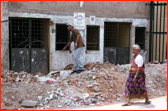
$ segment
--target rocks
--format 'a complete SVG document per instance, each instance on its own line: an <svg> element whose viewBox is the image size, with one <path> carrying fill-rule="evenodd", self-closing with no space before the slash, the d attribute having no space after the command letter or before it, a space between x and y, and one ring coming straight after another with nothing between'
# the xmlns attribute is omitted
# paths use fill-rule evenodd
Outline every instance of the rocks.
<svg viewBox="0 0 168 111"><path fill-rule="evenodd" d="M84 105L89 105L89 102L86 102L83 100Z"/></svg>
<svg viewBox="0 0 168 111"><path fill-rule="evenodd" d="M38 99L41 100L42 100L42 96L38 96Z"/></svg>
<svg viewBox="0 0 168 111"><path fill-rule="evenodd" d="M60 75L63 80L66 79L67 79L67 78L72 71L60 71Z"/></svg>
<svg viewBox="0 0 168 111"><path fill-rule="evenodd" d="M61 108L62 108L62 105L59 105L56 107Z"/></svg>
<svg viewBox="0 0 168 111"><path fill-rule="evenodd" d="M2 82L7 82L7 79L6 78L2 79L4 78L1 78Z"/></svg>
<svg viewBox="0 0 168 111"><path fill-rule="evenodd" d="M113 98L116 99L118 97L115 95L113 95Z"/></svg>
<svg viewBox="0 0 168 111"><path fill-rule="evenodd" d="M14 81L14 77L9 77L9 80L12 84Z"/></svg>
<svg viewBox="0 0 168 111"><path fill-rule="evenodd" d="M121 101L121 98L117 97L117 101Z"/></svg>
<svg viewBox="0 0 168 111"><path fill-rule="evenodd" d="M153 82L156 84L158 84L158 82L156 81Z"/></svg>
<svg viewBox="0 0 168 111"><path fill-rule="evenodd" d="M46 76L39 77L43 73L31 74L24 72L16 72L12 71L8 72L8 76L5 75L1 76L2 85L3 84L11 87L11 90L6 92L4 87L2 91L3 96L12 102L12 105L6 105L6 101L3 101L6 107L14 106L13 103L20 101L20 105L24 103L23 107L33 107L37 106L37 109L41 109L45 110L49 109L53 110L54 109L61 109L65 107L76 107L84 105L93 105L98 106L105 105L114 101L119 101L119 102L124 100L123 95L126 80L128 75L128 71L127 68L131 65L120 65L116 66L112 64L108 63L101 64L99 63L90 63L85 66L86 71L79 74L74 74L70 75L72 67L66 66L68 67L67 71L52 71ZM150 64L150 66L145 65L149 68L144 70L147 71L146 75L147 79L145 84L148 89L148 92L150 99L153 95L158 96L162 96L166 94L162 90L167 90L165 86L167 86L167 81L165 72L163 72L167 70L167 65L155 64ZM25 88L28 89L23 98L18 100L18 96L22 91L18 86L22 85L25 84ZM32 86L28 87L30 85L37 85L37 83L41 83L36 87ZM39 85L44 85L46 88L40 88ZM29 100L36 101L33 105ZM30 94L36 89L36 93ZM7 94L11 96L9 98L4 95L8 95ZM28 102L26 103L22 100L27 100ZM16 82L17 86L13 87ZM156 89L160 89L160 92L157 90ZM38 105L35 103L38 101ZM157 75L158 71L160 73Z"/></svg>
<svg viewBox="0 0 168 111"><path fill-rule="evenodd" d="M38 78L36 76L34 79L34 82L37 82L38 80Z"/></svg>
<svg viewBox="0 0 168 111"><path fill-rule="evenodd" d="M73 100L73 101L77 102L76 101L79 99L74 97Z"/></svg>
<svg viewBox="0 0 168 111"><path fill-rule="evenodd" d="M86 87L91 88L93 87L93 85L89 85Z"/></svg>
<svg viewBox="0 0 168 111"><path fill-rule="evenodd" d="M93 96L97 96L101 94L101 92L97 92L99 93L92 93L95 95Z"/></svg>
<svg viewBox="0 0 168 111"><path fill-rule="evenodd" d="M37 101L33 101L25 100L22 102L22 106L25 107L33 107L37 106Z"/></svg>
<svg viewBox="0 0 168 111"><path fill-rule="evenodd" d="M94 98L92 99L91 100L92 103L97 103L97 99Z"/></svg>
<svg viewBox="0 0 168 111"><path fill-rule="evenodd" d="M92 85L93 85L96 86L94 85L98 86L100 84L98 83L92 83Z"/></svg>
<svg viewBox="0 0 168 111"><path fill-rule="evenodd" d="M14 102L16 100L15 96L11 96L11 98Z"/></svg>

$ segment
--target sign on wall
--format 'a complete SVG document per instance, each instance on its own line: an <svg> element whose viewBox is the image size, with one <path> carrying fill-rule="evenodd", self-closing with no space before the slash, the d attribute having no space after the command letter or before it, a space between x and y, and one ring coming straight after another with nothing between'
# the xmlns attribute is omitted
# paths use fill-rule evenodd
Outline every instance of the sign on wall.
<svg viewBox="0 0 168 111"><path fill-rule="evenodd" d="M74 28L79 29L85 29L85 13L82 13L74 12Z"/></svg>
<svg viewBox="0 0 168 111"><path fill-rule="evenodd" d="M95 16L90 16L90 24L95 24Z"/></svg>

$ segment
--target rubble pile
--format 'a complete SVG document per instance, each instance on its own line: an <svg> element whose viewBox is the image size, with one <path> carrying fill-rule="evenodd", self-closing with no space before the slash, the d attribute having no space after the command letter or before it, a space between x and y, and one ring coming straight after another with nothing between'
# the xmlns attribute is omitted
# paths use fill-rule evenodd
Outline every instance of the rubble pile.
<svg viewBox="0 0 168 111"><path fill-rule="evenodd" d="M120 102L124 102L124 98L123 95L125 87L125 83L127 79L129 73L128 68L131 64L121 65L116 66L107 62L103 64L97 63L89 63L84 65L85 71L79 74L71 74L73 68L73 64L66 66L63 71L55 71L51 72L47 75L43 75L40 73L34 74L30 74L23 71L18 73L19 72L10 71L5 74L1 75L1 109L25 109L31 107L32 109L43 110L50 109L48 110L57 109L66 109L79 107L100 106ZM146 85L149 97L149 98L153 98L159 96L167 95L167 64L146 64L145 68L146 78Z"/></svg>

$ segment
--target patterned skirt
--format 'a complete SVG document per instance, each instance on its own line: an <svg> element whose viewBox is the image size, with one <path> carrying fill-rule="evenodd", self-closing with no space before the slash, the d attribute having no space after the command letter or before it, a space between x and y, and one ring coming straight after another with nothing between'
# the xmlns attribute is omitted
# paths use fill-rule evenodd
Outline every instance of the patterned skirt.
<svg viewBox="0 0 168 111"><path fill-rule="evenodd" d="M124 94L125 99L129 101L130 100L134 98L146 98L147 96L147 91L145 85L145 74L142 72L140 72L136 79L135 85L134 83L133 85L132 81L136 73L131 72L129 75L125 85L125 89Z"/></svg>

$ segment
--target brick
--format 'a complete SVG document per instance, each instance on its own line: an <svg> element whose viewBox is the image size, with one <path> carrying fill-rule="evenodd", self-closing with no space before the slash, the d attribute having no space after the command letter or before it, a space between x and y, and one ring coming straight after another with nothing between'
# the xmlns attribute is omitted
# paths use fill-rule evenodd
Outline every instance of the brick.
<svg viewBox="0 0 168 111"><path fill-rule="evenodd" d="M116 99L117 98L116 95L113 95L113 98Z"/></svg>
<svg viewBox="0 0 168 111"><path fill-rule="evenodd" d="M33 75L32 73L30 77L31 77L31 78L32 80L34 76Z"/></svg>
<svg viewBox="0 0 168 111"><path fill-rule="evenodd" d="M104 74L104 77L107 79L108 78L106 74Z"/></svg>
<svg viewBox="0 0 168 111"><path fill-rule="evenodd" d="M94 93L89 93L89 96L93 97L94 95Z"/></svg>
<svg viewBox="0 0 168 111"><path fill-rule="evenodd" d="M46 82L50 84L54 82L53 80L47 80Z"/></svg>
<svg viewBox="0 0 168 111"><path fill-rule="evenodd" d="M34 79L34 82L37 82L38 78L36 76Z"/></svg>
<svg viewBox="0 0 168 111"><path fill-rule="evenodd" d="M7 107L8 106L13 104L11 103L13 102L10 101L6 102Z"/></svg>
<svg viewBox="0 0 168 111"><path fill-rule="evenodd" d="M92 88L93 91L95 91L95 88Z"/></svg>
<svg viewBox="0 0 168 111"><path fill-rule="evenodd" d="M70 69L73 70L74 70L74 68Z"/></svg>
<svg viewBox="0 0 168 111"><path fill-rule="evenodd" d="M115 92L117 92L117 89L115 89Z"/></svg>
<svg viewBox="0 0 168 111"><path fill-rule="evenodd" d="M89 71L92 67L91 64L88 68Z"/></svg>
<svg viewBox="0 0 168 111"><path fill-rule="evenodd" d="M49 110L53 110L55 108L53 107L49 107Z"/></svg>
<svg viewBox="0 0 168 111"><path fill-rule="evenodd" d="M70 67L66 67L65 69L64 67L64 70L68 70L69 68Z"/></svg>
<svg viewBox="0 0 168 111"><path fill-rule="evenodd" d="M7 79L5 77L4 79L2 78L3 83L4 82L7 82Z"/></svg>
<svg viewBox="0 0 168 111"><path fill-rule="evenodd" d="M14 77L10 77L9 80L12 84L14 80Z"/></svg>
<svg viewBox="0 0 168 111"><path fill-rule="evenodd" d="M33 107L37 106L37 101L29 101L25 100L22 102L22 106L25 107Z"/></svg>
<svg viewBox="0 0 168 111"><path fill-rule="evenodd" d="M99 72L94 73L97 74L99 74Z"/></svg>

